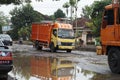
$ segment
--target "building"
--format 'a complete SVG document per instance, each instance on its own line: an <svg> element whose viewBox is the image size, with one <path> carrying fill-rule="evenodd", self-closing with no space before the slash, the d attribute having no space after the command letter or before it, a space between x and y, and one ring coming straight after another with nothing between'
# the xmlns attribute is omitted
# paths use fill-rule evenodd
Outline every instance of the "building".
<svg viewBox="0 0 120 80"><path fill-rule="evenodd" d="M76 37L83 40L85 45L91 43L93 43L94 39L92 33L92 29L91 31L90 26L89 28L86 24L86 22L90 22L90 20L86 18L82 17L81 18L77 18L77 22L75 19L73 22L73 27L75 31L77 36Z"/></svg>

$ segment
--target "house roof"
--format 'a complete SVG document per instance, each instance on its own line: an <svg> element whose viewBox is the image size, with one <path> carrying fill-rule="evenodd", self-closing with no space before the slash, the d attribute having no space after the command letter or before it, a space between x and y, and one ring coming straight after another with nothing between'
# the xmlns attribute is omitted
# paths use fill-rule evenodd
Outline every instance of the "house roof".
<svg viewBox="0 0 120 80"><path fill-rule="evenodd" d="M77 27L80 29L90 28L86 25L86 22L90 22L90 20L86 18L82 17L81 18L77 18ZM76 27L76 20L74 20L73 23L73 27Z"/></svg>

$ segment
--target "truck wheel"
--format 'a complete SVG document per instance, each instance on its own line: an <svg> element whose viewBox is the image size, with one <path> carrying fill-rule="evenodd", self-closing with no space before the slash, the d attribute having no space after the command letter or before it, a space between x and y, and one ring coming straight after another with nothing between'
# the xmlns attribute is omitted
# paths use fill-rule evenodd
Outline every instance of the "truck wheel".
<svg viewBox="0 0 120 80"><path fill-rule="evenodd" d="M111 48L108 52L108 63L110 68L113 73L120 73L120 50L116 48Z"/></svg>
<svg viewBox="0 0 120 80"><path fill-rule="evenodd" d="M42 46L39 46L39 42L36 42L35 44L35 48L38 50L42 50Z"/></svg>
<svg viewBox="0 0 120 80"><path fill-rule="evenodd" d="M51 52L56 52L56 48L55 48L53 43L51 43L50 48Z"/></svg>
<svg viewBox="0 0 120 80"><path fill-rule="evenodd" d="M42 50L42 46L37 45L36 49L38 50Z"/></svg>
<svg viewBox="0 0 120 80"><path fill-rule="evenodd" d="M70 48L69 50L68 48L67 52L71 52Z"/></svg>
<svg viewBox="0 0 120 80"><path fill-rule="evenodd" d="M37 45L35 46L37 50L42 50L42 46Z"/></svg>

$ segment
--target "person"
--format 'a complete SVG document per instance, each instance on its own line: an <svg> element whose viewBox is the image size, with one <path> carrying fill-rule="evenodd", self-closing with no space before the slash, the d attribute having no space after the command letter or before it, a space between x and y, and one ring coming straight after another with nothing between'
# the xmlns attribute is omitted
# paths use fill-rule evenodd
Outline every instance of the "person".
<svg viewBox="0 0 120 80"><path fill-rule="evenodd" d="M80 43L80 46L82 46L84 42L82 39L79 39Z"/></svg>

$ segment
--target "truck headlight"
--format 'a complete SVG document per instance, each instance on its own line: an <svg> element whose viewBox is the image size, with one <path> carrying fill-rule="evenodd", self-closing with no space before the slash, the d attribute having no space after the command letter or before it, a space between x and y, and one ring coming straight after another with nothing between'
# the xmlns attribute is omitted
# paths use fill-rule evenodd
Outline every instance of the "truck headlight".
<svg viewBox="0 0 120 80"><path fill-rule="evenodd" d="M58 41L58 45L61 45L61 43L62 42Z"/></svg>

